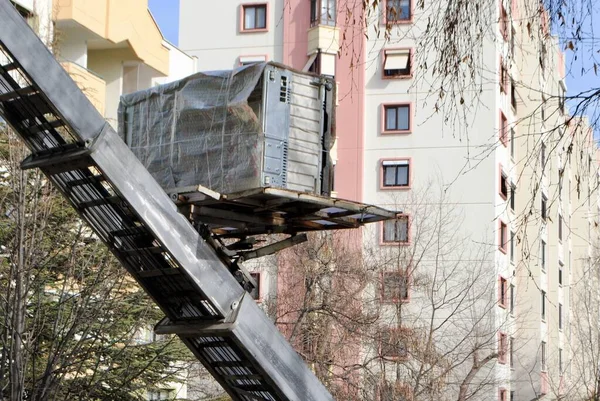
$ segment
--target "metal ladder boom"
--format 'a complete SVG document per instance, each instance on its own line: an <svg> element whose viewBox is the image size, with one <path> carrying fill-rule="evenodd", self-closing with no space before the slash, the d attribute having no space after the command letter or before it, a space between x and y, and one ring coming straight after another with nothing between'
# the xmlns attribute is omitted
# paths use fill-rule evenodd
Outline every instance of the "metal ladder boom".
<svg viewBox="0 0 600 401"><path fill-rule="evenodd" d="M156 328L157 332L177 334L234 400L331 401L331 396L269 319L237 282L220 260L213 249L207 245L186 219L178 213L172 201L80 90L14 8L8 0L0 0L0 114L21 137L32 153L22 164L22 168L40 168L163 311L167 317Z"/></svg>

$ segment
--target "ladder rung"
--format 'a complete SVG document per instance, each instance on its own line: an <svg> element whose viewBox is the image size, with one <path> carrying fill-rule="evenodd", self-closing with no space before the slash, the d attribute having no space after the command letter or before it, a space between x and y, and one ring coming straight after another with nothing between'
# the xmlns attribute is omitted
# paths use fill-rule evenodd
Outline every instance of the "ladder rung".
<svg viewBox="0 0 600 401"><path fill-rule="evenodd" d="M91 176L81 179L79 179L67 182L66 185L69 189L74 187L77 186L89 184L98 184L105 181L106 179L107 178L102 175L94 175L96 176Z"/></svg>
<svg viewBox="0 0 600 401"><path fill-rule="evenodd" d="M61 120L52 120L54 121L44 123L42 124L33 126L28 128L29 134L33 134L51 129L60 127L65 125L63 121Z"/></svg>
<svg viewBox="0 0 600 401"><path fill-rule="evenodd" d="M16 98L36 92L36 90L33 86L29 86L24 88L20 88L12 92L4 93L5 94L0 94L0 102L3 102Z"/></svg>
<svg viewBox="0 0 600 401"><path fill-rule="evenodd" d="M10 63L5 65L0 66L0 70L2 70L5 72L11 71L19 67L14 63Z"/></svg>
<svg viewBox="0 0 600 401"><path fill-rule="evenodd" d="M158 269L138 272L137 275L142 278L151 278L156 277L173 275L177 275L181 274L179 270L180 269L173 268L171 269Z"/></svg>
<svg viewBox="0 0 600 401"><path fill-rule="evenodd" d="M155 246L153 247L148 247L131 249L121 250L120 251L125 253L129 254L148 253L146 252L158 254L164 252L163 248L159 246Z"/></svg>
<svg viewBox="0 0 600 401"><path fill-rule="evenodd" d="M131 227L119 230L114 231L109 234L113 237L122 237L133 236L146 235L150 236L150 234L146 229L145 227L140 226L138 227Z"/></svg>
<svg viewBox="0 0 600 401"><path fill-rule="evenodd" d="M215 362L211 364L211 366L216 367L249 367L252 365L248 362L244 361L218 361L220 362Z"/></svg>
<svg viewBox="0 0 600 401"><path fill-rule="evenodd" d="M65 149L67 150L56 149L52 152L46 152L37 154L33 154L27 157L21 164L21 168L24 170L36 168L46 169L48 174L56 174L77 169L88 167L92 165L90 158L89 159L90 150L86 148L76 147Z"/></svg>
<svg viewBox="0 0 600 401"><path fill-rule="evenodd" d="M222 347L230 347L230 344L226 341L214 341L212 342L202 343L198 344L198 347L203 348Z"/></svg>
<svg viewBox="0 0 600 401"><path fill-rule="evenodd" d="M230 381L247 379L248 380L261 380L262 378L260 375L256 374L249 374L245 375L244 374L240 375L224 375L224 379Z"/></svg>
<svg viewBox="0 0 600 401"><path fill-rule="evenodd" d="M121 201L121 198L117 196L111 196L109 197L96 199L80 203L77 206L78 208L83 209L111 204L115 204Z"/></svg>

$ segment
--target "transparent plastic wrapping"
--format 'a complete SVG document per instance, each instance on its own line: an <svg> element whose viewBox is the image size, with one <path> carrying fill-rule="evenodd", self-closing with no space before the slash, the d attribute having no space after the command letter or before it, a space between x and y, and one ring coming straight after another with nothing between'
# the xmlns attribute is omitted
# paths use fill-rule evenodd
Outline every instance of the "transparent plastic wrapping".
<svg viewBox="0 0 600 401"><path fill-rule="evenodd" d="M119 108L119 134L164 189L202 185L220 193L230 193L260 186L264 137L261 120L261 96L255 96L261 89L261 80L266 63L247 66L231 71L198 73L181 80L142 91L122 96Z"/></svg>

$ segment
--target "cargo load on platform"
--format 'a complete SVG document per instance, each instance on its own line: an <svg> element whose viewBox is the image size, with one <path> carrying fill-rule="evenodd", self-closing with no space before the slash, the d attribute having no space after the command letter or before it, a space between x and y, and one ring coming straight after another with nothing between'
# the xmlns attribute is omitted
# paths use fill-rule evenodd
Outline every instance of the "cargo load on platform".
<svg viewBox="0 0 600 401"><path fill-rule="evenodd" d="M333 104L335 97L335 87L332 79L297 71L275 63L261 63L241 67L234 70L199 73L175 82L122 96L119 108L119 134L167 193L200 186L225 194L266 187L272 187L327 196L331 193L332 177L332 165L329 153L334 140Z"/></svg>

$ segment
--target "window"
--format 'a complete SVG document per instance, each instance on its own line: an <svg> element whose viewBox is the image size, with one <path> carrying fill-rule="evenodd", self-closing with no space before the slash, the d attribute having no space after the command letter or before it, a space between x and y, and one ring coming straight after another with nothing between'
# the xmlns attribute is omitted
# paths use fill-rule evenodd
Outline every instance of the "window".
<svg viewBox="0 0 600 401"><path fill-rule="evenodd" d="M381 358L394 359L403 359L408 357L408 351L406 342L408 330L401 328L380 328L379 349Z"/></svg>
<svg viewBox="0 0 600 401"><path fill-rule="evenodd" d="M405 133L410 132L411 126L411 106L407 104L401 105L384 105L384 133Z"/></svg>
<svg viewBox="0 0 600 401"><path fill-rule="evenodd" d="M382 162L382 173L383 187L410 187L410 160L390 160Z"/></svg>
<svg viewBox="0 0 600 401"><path fill-rule="evenodd" d="M542 168L543 169L544 169L546 162L546 146L544 142L542 142L540 148L540 160Z"/></svg>
<svg viewBox="0 0 600 401"><path fill-rule="evenodd" d="M510 303L509 308L510 314L514 314L515 308L515 287L512 283L510 286Z"/></svg>
<svg viewBox="0 0 600 401"><path fill-rule="evenodd" d="M510 401L515 401L516 399L516 393L515 391L511 391L510 394Z"/></svg>
<svg viewBox="0 0 600 401"><path fill-rule="evenodd" d="M395 23L402 22L410 21L412 16L411 13L412 3L411 5L412 0L386 0L386 23L391 24Z"/></svg>
<svg viewBox="0 0 600 401"><path fill-rule="evenodd" d="M503 37L505 41L508 40L508 30L509 26L508 21L508 16L505 7L501 5L500 14L500 32Z"/></svg>
<svg viewBox="0 0 600 401"><path fill-rule="evenodd" d="M507 226L504 222L500 221L499 245L499 249L503 252L506 253L507 235Z"/></svg>
<svg viewBox="0 0 600 401"><path fill-rule="evenodd" d="M511 368L514 368L514 342L515 340L512 336L510 339L509 349L510 365Z"/></svg>
<svg viewBox="0 0 600 401"><path fill-rule="evenodd" d="M382 301L385 302L393 302L392 303L408 301L409 297L409 280L407 272L383 272L382 293Z"/></svg>
<svg viewBox="0 0 600 401"><path fill-rule="evenodd" d="M558 101L559 105L559 110L561 114L564 114L565 112L565 91L561 84L560 86L559 84L559 97Z"/></svg>
<svg viewBox="0 0 600 401"><path fill-rule="evenodd" d="M261 273L259 272L250 272L251 277L256 281L257 287L253 289L250 293L253 299L258 300L262 299L261 298Z"/></svg>
<svg viewBox="0 0 600 401"><path fill-rule="evenodd" d="M310 4L311 8L310 13L311 18L310 22L312 27L319 25L336 26L336 0L311 0Z"/></svg>
<svg viewBox="0 0 600 401"><path fill-rule="evenodd" d="M501 143L505 146L507 145L507 139L508 131L507 133L508 125L507 120L505 116L501 111L500 113L500 139Z"/></svg>
<svg viewBox="0 0 600 401"><path fill-rule="evenodd" d="M563 284L563 264L560 260L559 262L558 279L558 284L561 285Z"/></svg>
<svg viewBox="0 0 600 401"><path fill-rule="evenodd" d="M546 292L542 290L541 293L541 317L545 322L546 316Z"/></svg>
<svg viewBox="0 0 600 401"><path fill-rule="evenodd" d="M558 308L558 320L559 330L562 330L563 327L562 322L563 322L562 315L563 308L561 303L559 303Z"/></svg>
<svg viewBox="0 0 600 401"><path fill-rule="evenodd" d="M516 133L514 128L511 128L510 131L510 150L511 158L515 159L514 158L515 154L515 143Z"/></svg>
<svg viewBox="0 0 600 401"><path fill-rule="evenodd" d="M511 87L510 91L511 99L511 105L514 110L517 111L517 97L516 88L515 84L514 79L511 78L510 83L511 81Z"/></svg>
<svg viewBox="0 0 600 401"><path fill-rule="evenodd" d="M544 195L542 195L541 200L541 217L543 221L546 221L547 217L547 197Z"/></svg>
<svg viewBox="0 0 600 401"><path fill-rule="evenodd" d="M259 4L255 5L242 5L243 19L243 27L242 31L265 30L267 29L267 4Z"/></svg>
<svg viewBox="0 0 600 401"><path fill-rule="evenodd" d="M174 399L174 391L172 390L152 390L148 391L148 400L151 401L169 401Z"/></svg>
<svg viewBox="0 0 600 401"><path fill-rule="evenodd" d="M257 55L253 56L249 55L250 56L240 56L239 59L239 64L240 66L244 66L258 63L262 63L266 61L266 56L264 55Z"/></svg>
<svg viewBox="0 0 600 401"><path fill-rule="evenodd" d="M559 371L559 375L562 376L563 374L563 366L562 349L559 348L558 353L558 357Z"/></svg>
<svg viewBox="0 0 600 401"><path fill-rule="evenodd" d="M385 221L383 224L383 243L409 243L409 217L405 216L398 219Z"/></svg>
<svg viewBox="0 0 600 401"><path fill-rule="evenodd" d="M545 98L544 100L543 98L542 103L540 106L540 115L541 121L544 126L546 118L545 102Z"/></svg>
<svg viewBox="0 0 600 401"><path fill-rule="evenodd" d="M541 369L542 371L546 371L546 342L542 341L541 344Z"/></svg>
<svg viewBox="0 0 600 401"><path fill-rule="evenodd" d="M545 271L546 267L546 242L543 240L541 240L540 259L540 263L542 271Z"/></svg>
<svg viewBox="0 0 600 401"><path fill-rule="evenodd" d="M501 196L505 201L508 197L508 178L506 174L501 167L500 172L500 194Z"/></svg>
<svg viewBox="0 0 600 401"><path fill-rule="evenodd" d="M499 334L498 355L498 361L503 364L506 363L507 354L508 350L507 335L504 333L500 332Z"/></svg>
<svg viewBox="0 0 600 401"><path fill-rule="evenodd" d="M508 401L507 398L507 390L503 389L500 389L499 392L499 401Z"/></svg>
<svg viewBox="0 0 600 401"><path fill-rule="evenodd" d="M405 384L400 382L392 383L388 381L385 381L377 385L376 392L376 401L388 401L409 400L413 400L412 390L409 386Z"/></svg>
<svg viewBox="0 0 600 401"><path fill-rule="evenodd" d="M507 91L509 81L508 72L503 60L501 56L500 61L500 83L499 81L500 87L500 92L503 93L508 94L508 89Z"/></svg>
<svg viewBox="0 0 600 401"><path fill-rule="evenodd" d="M510 54L512 59L514 60L515 56L515 49L516 31L515 29L511 24L510 48Z"/></svg>
<svg viewBox="0 0 600 401"><path fill-rule="evenodd" d="M514 243L515 237L515 233L511 231L510 236L510 262L513 263L515 262L515 241Z"/></svg>
<svg viewBox="0 0 600 401"><path fill-rule="evenodd" d="M512 211L515 211L516 203L516 185L513 183L511 183L511 190L510 207Z"/></svg>
<svg viewBox="0 0 600 401"><path fill-rule="evenodd" d="M384 56L383 65L383 74L384 78L404 78L412 76L412 53L411 49L384 49L383 56Z"/></svg>
<svg viewBox="0 0 600 401"><path fill-rule="evenodd" d="M508 284L506 278L500 276L499 281L499 287L498 300L499 306L503 307L503 308L507 306Z"/></svg>
<svg viewBox="0 0 600 401"><path fill-rule="evenodd" d="M562 224L563 222L562 215L559 214L558 223L558 237L561 242L562 240Z"/></svg>

